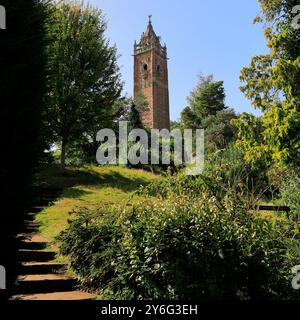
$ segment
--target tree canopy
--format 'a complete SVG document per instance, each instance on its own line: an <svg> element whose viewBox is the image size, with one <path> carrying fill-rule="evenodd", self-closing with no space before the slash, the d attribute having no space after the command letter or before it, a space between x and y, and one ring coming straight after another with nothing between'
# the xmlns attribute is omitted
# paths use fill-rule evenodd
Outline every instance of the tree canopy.
<svg viewBox="0 0 300 320"><path fill-rule="evenodd" d="M191 92L187 99L189 106L184 109L181 114L181 121L184 128L194 129L201 128L205 129L206 148L223 148L231 142L235 135L235 131L231 123L231 119L236 118L236 115L233 109L229 108L225 105L225 93L223 81L215 81L212 75L207 76L199 75L199 79L196 87Z"/></svg>
<svg viewBox="0 0 300 320"><path fill-rule="evenodd" d="M263 15L256 17L255 22L265 22L264 32L269 50L269 54L253 56L249 66L242 69L240 78L245 84L240 88L251 101L254 107L262 110L262 115L259 121L261 130L259 140L253 140L250 132L254 130L249 121L253 121L253 117L245 114L235 124L239 129L239 139L238 143L245 151L246 159L252 160L259 155L271 158L272 162L278 165L285 165L300 166L300 112L300 30L293 27L293 13L292 8L300 2L296 0L260 0ZM249 120L246 126L247 116Z"/></svg>
<svg viewBox="0 0 300 320"><path fill-rule="evenodd" d="M214 81L213 77L212 75L204 76L199 74L199 79L196 87L192 90L187 98L189 104L192 111L197 117L200 120L209 115L215 115L219 111L226 109L225 102L225 94L224 85L223 81Z"/></svg>
<svg viewBox="0 0 300 320"><path fill-rule="evenodd" d="M48 105L46 119L53 133L53 138L55 142L61 143L61 164L64 169L66 150L69 144L81 138L86 132L95 134L103 122L111 121L120 113L120 104L115 103L120 97L123 86L117 63L117 52L115 46L111 46L105 37L106 23L100 10L82 4L62 2L54 5L53 18L49 27L52 41L48 49L48 53L50 60L49 66L51 74L49 84Z"/></svg>

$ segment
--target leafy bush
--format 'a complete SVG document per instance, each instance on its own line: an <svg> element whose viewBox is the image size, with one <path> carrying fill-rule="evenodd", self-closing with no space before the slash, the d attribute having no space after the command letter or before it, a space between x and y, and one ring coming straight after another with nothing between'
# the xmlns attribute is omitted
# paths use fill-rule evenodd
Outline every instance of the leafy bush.
<svg viewBox="0 0 300 320"><path fill-rule="evenodd" d="M264 173L264 167L257 162L255 170L251 166L245 164L242 153L233 145L224 150L219 150L213 154L209 154L206 160L203 174L196 176L185 175L184 170L173 176L169 176L163 181L155 181L138 191L140 194L165 198L171 195L178 195L185 194L191 197L198 197L201 193L206 192L216 197L219 201L230 192L230 196L249 207L257 202L261 197L266 195L268 188L267 178Z"/></svg>
<svg viewBox="0 0 300 320"><path fill-rule="evenodd" d="M289 206L291 211L289 216L293 221L298 222L300 217L300 177L295 175L293 176L285 177L283 180L281 187L280 192L281 197L285 205Z"/></svg>
<svg viewBox="0 0 300 320"><path fill-rule="evenodd" d="M209 193L204 193L193 199L183 194L175 197L170 196L164 201L150 198L132 207L110 209L104 208L91 212L84 209L79 210L76 217L65 232L59 237L62 242L61 253L70 257L72 267L84 286L102 291L103 298L134 299L239 299L277 298L289 291L290 282L286 280L286 267L283 260L285 246L276 227L269 222L247 214L244 207L235 205L229 194L220 201Z"/></svg>

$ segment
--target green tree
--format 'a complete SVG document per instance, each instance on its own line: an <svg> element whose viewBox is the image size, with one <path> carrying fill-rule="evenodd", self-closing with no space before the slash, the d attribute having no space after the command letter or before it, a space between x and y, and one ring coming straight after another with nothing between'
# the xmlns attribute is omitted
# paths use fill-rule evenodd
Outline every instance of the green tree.
<svg viewBox="0 0 300 320"><path fill-rule="evenodd" d="M140 92L140 93L137 94L133 100L134 105L135 105L137 110L140 114L149 110L149 104L147 100L147 99L144 94Z"/></svg>
<svg viewBox="0 0 300 320"><path fill-rule="evenodd" d="M225 149L231 142L235 140L236 136L236 128L231 124L232 119L236 119L236 114L234 110L230 108L223 110L219 111L214 115L210 115L202 120L202 126L205 130L206 148L213 149L211 150L218 149Z"/></svg>
<svg viewBox="0 0 300 320"><path fill-rule="evenodd" d="M247 97L251 100L254 107L262 110L262 115L258 121L249 116L249 124L245 124L246 115L244 114L240 120L234 124L239 128L239 143L246 150L246 157L249 161L260 154L266 157L271 157L273 162L278 165L287 165L300 166L300 112L300 30L293 27L294 15L292 9L295 5L299 5L299 0L260 0L263 15L256 18L254 22L265 22L264 32L269 50L269 54L254 56L249 66L242 69L240 78L245 84L241 89ZM258 128L251 128L251 122L260 122L260 131L258 140L253 139L252 133ZM257 152L252 152L254 147Z"/></svg>
<svg viewBox="0 0 300 320"><path fill-rule="evenodd" d="M183 110L181 114L181 121L183 128L195 129L200 128L205 129L206 146L210 149L223 148L235 139L235 129L231 123L232 119L236 118L236 115L233 109L226 107L225 102L225 93L223 81L214 81L212 74L206 77L200 75L197 86L191 92L187 99L190 105Z"/></svg>
<svg viewBox="0 0 300 320"><path fill-rule="evenodd" d="M192 111L200 120L209 115L215 115L219 111L226 109L225 102L225 94L223 81L214 81L212 74L206 77L199 74L199 80L197 85L191 92L187 99L188 102Z"/></svg>
<svg viewBox="0 0 300 320"><path fill-rule="evenodd" d="M134 102L132 102L129 114L128 119L130 130L139 128L143 128L143 125L141 121L140 114L137 108L137 107Z"/></svg>
<svg viewBox="0 0 300 320"><path fill-rule="evenodd" d="M97 163L95 155L99 146L99 142L97 140L97 133L100 129L105 128L111 128L114 132L118 132L119 128L119 124L117 120L123 120L128 112L127 107L127 103L128 103L126 98L121 98L116 100L112 107L106 115L103 115L95 125L91 127L87 127L84 133L69 143L68 148L68 156L66 160L66 164L82 165L87 164L95 164Z"/></svg>
<svg viewBox="0 0 300 320"><path fill-rule="evenodd" d="M263 127L262 117L256 117L255 115L244 112L239 118L232 121L233 125L236 126L238 131L237 136L236 144L243 152L245 160L250 163L254 165L257 159L264 159L266 163L269 163L270 159L268 159L267 155L262 147L264 140L262 133Z"/></svg>
<svg viewBox="0 0 300 320"><path fill-rule="evenodd" d="M69 3L63 2L54 6L53 20L50 26L52 42L49 48L51 78L49 82L48 108L46 118L54 134L53 139L61 144L61 168L65 167L67 147L88 132L97 132L102 123L115 117L120 110L116 108L116 102L120 97L122 86L117 60L116 46L110 46L109 42L105 37L106 23L100 10L88 6L80 5L75 2Z"/></svg>
<svg viewBox="0 0 300 320"><path fill-rule="evenodd" d="M191 129L195 129L201 127L201 122L196 115L188 105L187 107L182 110L180 117L181 115L181 122L183 127L186 128Z"/></svg>
<svg viewBox="0 0 300 320"><path fill-rule="evenodd" d="M135 97L134 99L128 99L127 103L127 107L128 113L126 117L126 119L129 123L130 130L138 128L144 128L141 117L142 113L147 111L149 109L149 105L147 100L143 93L138 93Z"/></svg>
<svg viewBox="0 0 300 320"><path fill-rule="evenodd" d="M176 129L181 129L181 124L180 122L175 120L171 120L170 123L170 128L171 130Z"/></svg>

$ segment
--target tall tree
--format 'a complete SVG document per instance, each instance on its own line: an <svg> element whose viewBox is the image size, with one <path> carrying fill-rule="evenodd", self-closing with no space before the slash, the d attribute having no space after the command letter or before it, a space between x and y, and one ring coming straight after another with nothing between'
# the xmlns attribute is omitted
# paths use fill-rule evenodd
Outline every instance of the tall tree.
<svg viewBox="0 0 300 320"><path fill-rule="evenodd" d="M0 171L2 190L1 194L0 235L0 265L5 266L7 273L7 286L9 291L14 281L16 266L16 243L15 234L23 219L23 212L30 199L29 189L38 157L42 150L39 138L41 123L41 115L45 85L45 76L46 58L44 53L46 36L45 21L47 16L45 4L42 0L5 0L0 3L6 8L6 30L0 30L0 113L1 147L2 153ZM0 290L1 295L4 290Z"/></svg>
<svg viewBox="0 0 300 320"><path fill-rule="evenodd" d="M201 121L197 116L192 110L191 107L187 106L188 107L185 107L181 113L180 117L181 123L184 128L192 129L196 129L201 127Z"/></svg>
<svg viewBox="0 0 300 320"><path fill-rule="evenodd" d="M141 121L140 113L138 110L138 108L134 102L132 102L129 113L128 118L129 126L131 130L134 129L143 128L143 125Z"/></svg>
<svg viewBox="0 0 300 320"><path fill-rule="evenodd" d="M299 4L299 0L259 0L262 10L262 16L258 16L254 22L265 22L265 35L270 53L253 57L249 67L243 68L241 72L241 80L246 83L241 89L247 97L251 100L254 107L262 110L262 115L259 120L261 129L260 136L260 141L253 141L252 128L244 123L248 116L244 114L236 124L239 129L239 145L243 147L246 153L246 157L250 160L260 154L266 157L270 157L275 164L282 165L286 164L300 167L300 85L300 28L295 28L296 11L292 9ZM253 117L249 116L249 121L253 121ZM258 153L253 153L253 146Z"/></svg>
<svg viewBox="0 0 300 320"><path fill-rule="evenodd" d="M49 107L46 117L48 124L54 132L54 139L61 144L61 168L65 169L66 154L68 145L79 139L88 131L97 131L100 123L107 119L111 119L119 111L115 109L115 101L120 98L122 84L117 61L117 55L115 46L111 46L105 37L106 23L100 10L74 2L63 2L55 5L53 17L50 28L53 41L49 48L51 78L49 82L49 93L48 97Z"/></svg>
<svg viewBox="0 0 300 320"><path fill-rule="evenodd" d="M148 111L149 109L149 104L145 95L141 92L135 96L133 100L133 104L135 105L136 109L139 113L140 115L144 112Z"/></svg>
<svg viewBox="0 0 300 320"><path fill-rule="evenodd" d="M223 81L214 81L212 74L207 77L200 75L197 85L191 92L187 99L190 105L183 110L181 114L181 121L183 128L187 128L194 129L201 128L205 129L205 135L206 145L209 149L224 148L235 138L235 130L231 123L232 118L233 119L237 117L233 109L226 107L225 102L225 93Z"/></svg>
<svg viewBox="0 0 300 320"><path fill-rule="evenodd" d="M231 124L232 120L237 118L235 111L231 108L227 108L227 109L219 111L214 115L210 115L206 117L202 120L202 126L205 130L205 136L206 148L207 150L224 149L232 142L236 140L236 128Z"/></svg>
<svg viewBox="0 0 300 320"><path fill-rule="evenodd" d="M215 115L219 111L226 109L225 102L225 96L224 85L223 81L214 81L213 76L209 75L206 77L202 75L199 75L198 83L187 98L187 100L193 113L201 120L203 118L209 115Z"/></svg>

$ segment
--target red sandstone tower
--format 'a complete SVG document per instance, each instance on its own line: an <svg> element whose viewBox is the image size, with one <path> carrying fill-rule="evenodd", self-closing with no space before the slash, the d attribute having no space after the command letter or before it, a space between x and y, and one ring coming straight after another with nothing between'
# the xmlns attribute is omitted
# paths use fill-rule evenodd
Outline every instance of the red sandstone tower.
<svg viewBox="0 0 300 320"><path fill-rule="evenodd" d="M142 35L139 43L134 43L134 94L135 98L141 92L147 100L149 107L141 116L142 122L146 128L164 129L169 129L170 125L169 106L168 76L167 55L167 50L166 45L162 46L159 38L154 32L151 20L151 16L149 16L149 22L146 30Z"/></svg>

